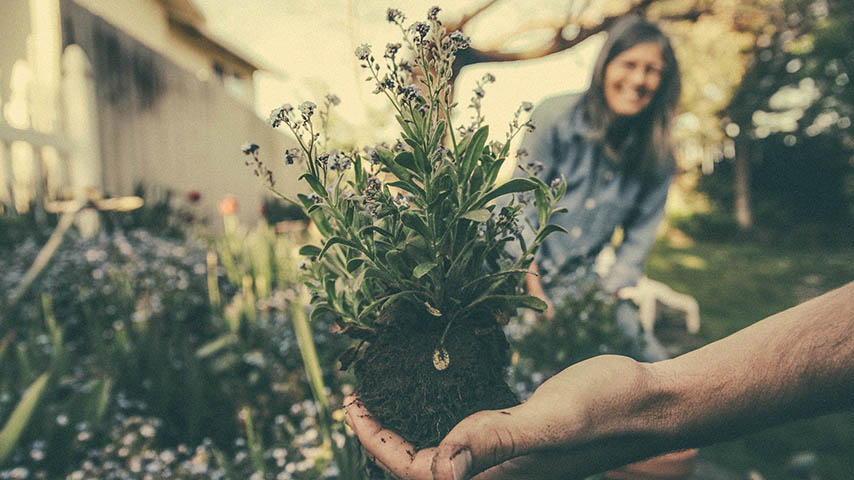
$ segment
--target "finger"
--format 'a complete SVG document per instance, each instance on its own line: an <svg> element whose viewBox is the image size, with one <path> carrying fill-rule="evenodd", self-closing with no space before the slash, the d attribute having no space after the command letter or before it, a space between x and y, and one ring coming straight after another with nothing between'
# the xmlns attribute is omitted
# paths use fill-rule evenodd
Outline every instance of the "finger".
<svg viewBox="0 0 854 480"><path fill-rule="evenodd" d="M433 475L436 480L456 480L465 479L516 457L527 453L535 441L536 429L527 428L531 423L526 418L524 405L498 411L485 411L476 413L468 417L458 424L439 445L432 466Z"/></svg>
<svg viewBox="0 0 854 480"><path fill-rule="evenodd" d="M385 429L376 421L356 398L347 408L347 422L356 434L369 457L381 468L397 478L408 480L431 480L430 465L436 449L428 449L416 451L414 447L402 437L393 431Z"/></svg>

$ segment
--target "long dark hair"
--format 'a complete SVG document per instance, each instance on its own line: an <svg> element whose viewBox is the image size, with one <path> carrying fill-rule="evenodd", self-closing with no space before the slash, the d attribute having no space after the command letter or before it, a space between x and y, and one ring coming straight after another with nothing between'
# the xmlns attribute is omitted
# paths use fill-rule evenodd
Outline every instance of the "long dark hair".
<svg viewBox="0 0 854 480"><path fill-rule="evenodd" d="M590 127L590 138L601 142L609 156L622 167L633 173L644 176L670 172L674 169L670 133L670 128L681 91L679 67L669 40L657 25L641 17L633 15L619 20L609 31L607 40L602 48L594 68L590 87L584 97L583 106L585 119ZM649 105L634 117L622 118L611 110L605 98L604 81L606 67L619 54L641 43L654 43L660 45L664 64L660 83Z"/></svg>

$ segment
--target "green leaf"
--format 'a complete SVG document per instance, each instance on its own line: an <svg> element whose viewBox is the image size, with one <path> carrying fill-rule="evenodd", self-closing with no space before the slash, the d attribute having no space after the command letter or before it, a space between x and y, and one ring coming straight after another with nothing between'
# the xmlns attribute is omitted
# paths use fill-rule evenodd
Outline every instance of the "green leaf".
<svg viewBox="0 0 854 480"><path fill-rule="evenodd" d="M463 180L467 179L472 170L475 163L479 158L482 153L483 148L488 138L488 126L482 126L473 136L471 142L466 151L462 166Z"/></svg>
<svg viewBox="0 0 854 480"><path fill-rule="evenodd" d="M486 222L491 218L491 214L490 210L486 209L480 209L467 212L459 217L477 222Z"/></svg>
<svg viewBox="0 0 854 480"><path fill-rule="evenodd" d="M12 412L0 433L0 464L4 464L13 451L19 440L23 431L27 425L40 399L45 392L48 380L50 376L50 372L46 372L39 377L29 386Z"/></svg>
<svg viewBox="0 0 854 480"><path fill-rule="evenodd" d="M440 317L442 316L442 312L436 308L431 305L430 303L425 301L424 304L429 314L436 317Z"/></svg>
<svg viewBox="0 0 854 480"><path fill-rule="evenodd" d="M314 245L304 245L299 249L298 253L303 256L311 257L315 257L319 256L321 252L321 248Z"/></svg>
<svg viewBox="0 0 854 480"><path fill-rule="evenodd" d="M476 202L474 206L479 207L484 205L494 199L507 194L529 191L537 188L537 183L531 180L523 178L514 178L499 186L487 193Z"/></svg>
<svg viewBox="0 0 854 480"><path fill-rule="evenodd" d="M418 168L413 153L406 151L397 155L394 160L397 164L411 171L412 173L417 174L419 169ZM409 142L409 140L406 141Z"/></svg>
<svg viewBox="0 0 854 480"><path fill-rule="evenodd" d="M538 311L543 311L549 306L542 299L528 295L491 295L489 296L481 297L470 304L467 308L471 308L482 303L498 303L506 305L510 307L521 308L523 307L532 309Z"/></svg>
<svg viewBox="0 0 854 480"><path fill-rule="evenodd" d="M552 233L556 232L560 232L567 233L567 231L564 227L554 224L549 224L538 234L534 241L534 245L541 243L546 237Z"/></svg>
<svg viewBox="0 0 854 480"><path fill-rule="evenodd" d="M378 226L374 225L370 225L363 228L359 231L359 236L367 236L375 232L380 234L388 238L393 238L392 233Z"/></svg>
<svg viewBox="0 0 854 480"><path fill-rule="evenodd" d="M413 272L413 276L419 279L436 267L438 263L432 262L426 262L418 265L414 268Z"/></svg>
<svg viewBox="0 0 854 480"><path fill-rule="evenodd" d="M399 188L405 191L421 197L425 196L425 193L423 189L414 183L410 181L397 181L386 184L398 188Z"/></svg>
<svg viewBox="0 0 854 480"><path fill-rule="evenodd" d="M225 348L236 343L237 339L233 334L229 333L223 335L218 338L207 343L196 350L195 357L201 359L208 357Z"/></svg>
<svg viewBox="0 0 854 480"><path fill-rule="evenodd" d="M332 236L326 243L323 248L316 257L319 259L323 257L330 247L336 244L340 244L359 250L358 246L352 242L342 237L336 236Z"/></svg>
<svg viewBox="0 0 854 480"><path fill-rule="evenodd" d="M421 217L414 213L408 211L401 214L401 220L404 225L414 230L431 243L433 242L433 236L425 222Z"/></svg>
<svg viewBox="0 0 854 480"><path fill-rule="evenodd" d="M317 178L313 175L309 173L306 173L299 177L300 181L301 180L305 179L314 192L323 198L327 198L327 193L324 187Z"/></svg>
<svg viewBox="0 0 854 480"><path fill-rule="evenodd" d="M360 257L356 257L358 258L353 258L348 261L346 267L347 271L351 273L357 270L365 261L365 259Z"/></svg>
<svg viewBox="0 0 854 480"><path fill-rule="evenodd" d="M545 193L540 189L536 189L534 193L535 195L535 202L538 214L538 227L546 224L548 218L548 212L549 206L547 197Z"/></svg>
<svg viewBox="0 0 854 480"><path fill-rule="evenodd" d="M321 315L328 314L332 314L337 316L337 312L326 302L321 302L314 305L310 317L310 321L315 322ZM300 307L295 307L296 308L302 308Z"/></svg>
<svg viewBox="0 0 854 480"><path fill-rule="evenodd" d="M438 124L433 136L430 142L430 149L433 150L437 147L444 133L446 124L445 125L445 121L440 121Z"/></svg>
<svg viewBox="0 0 854 480"><path fill-rule="evenodd" d="M407 137L414 137L413 131L412 130L410 126L410 123L403 119L400 115L396 115L395 118L397 119L398 123L404 131Z"/></svg>
<svg viewBox="0 0 854 480"><path fill-rule="evenodd" d="M373 302L360 313L358 320L361 321L374 311L386 304L392 305L396 301L408 295L414 295L420 292L413 290L407 290L390 295L379 299Z"/></svg>

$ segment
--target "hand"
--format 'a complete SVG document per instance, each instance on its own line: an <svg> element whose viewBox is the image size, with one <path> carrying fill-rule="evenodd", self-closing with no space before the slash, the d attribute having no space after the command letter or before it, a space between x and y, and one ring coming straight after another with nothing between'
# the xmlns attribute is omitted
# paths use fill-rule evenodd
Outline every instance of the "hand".
<svg viewBox="0 0 854 480"><path fill-rule="evenodd" d="M553 303L544 292L541 280L538 274L538 268L535 262L528 268L531 273L526 275L525 280L526 289L529 295L531 295L541 299L547 304L547 307L543 314L546 319L552 319L555 314L555 308Z"/></svg>
<svg viewBox="0 0 854 480"><path fill-rule="evenodd" d="M375 463L396 478L406 480L455 480L473 478L477 480L579 478L652 455L652 442L629 442L617 435L614 426L632 412L629 406L639 395L646 376L645 366L625 357L601 356L572 366L545 382L525 404L503 410L478 412L464 419L443 439L439 446L416 451L405 439L378 424L356 398L351 398L345 403L348 423L358 436L365 450Z"/></svg>

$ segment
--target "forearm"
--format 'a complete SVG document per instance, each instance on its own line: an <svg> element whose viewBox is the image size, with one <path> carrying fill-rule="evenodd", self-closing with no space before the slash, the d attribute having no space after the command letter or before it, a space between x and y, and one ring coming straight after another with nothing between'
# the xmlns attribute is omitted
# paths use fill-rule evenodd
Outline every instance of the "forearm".
<svg viewBox="0 0 854 480"><path fill-rule="evenodd" d="M651 386L641 417L655 420L639 428L648 428L652 434L667 439L670 448L686 448L725 440L799 418L826 414L854 406L854 282L817 298L770 317L726 338L672 360L646 366Z"/></svg>

